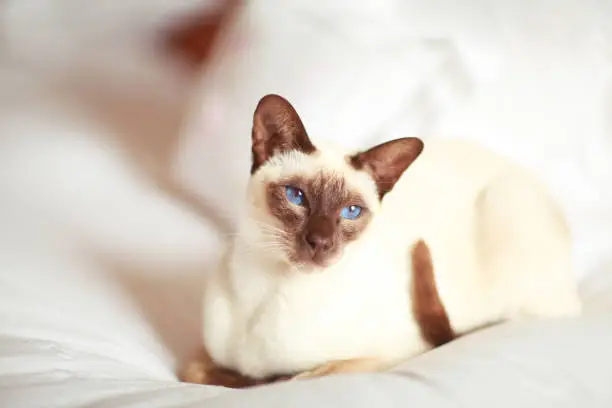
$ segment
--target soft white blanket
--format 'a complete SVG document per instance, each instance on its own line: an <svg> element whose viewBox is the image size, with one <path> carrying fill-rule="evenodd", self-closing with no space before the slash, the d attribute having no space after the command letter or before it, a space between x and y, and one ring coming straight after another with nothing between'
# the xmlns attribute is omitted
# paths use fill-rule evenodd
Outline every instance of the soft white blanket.
<svg viewBox="0 0 612 408"><path fill-rule="evenodd" d="M149 46L158 23L203 3L196 0L89 3L73 0L8 0L0 4L0 238L0 405L10 407L189 407L350 405L544 407L611 406L612 316L612 125L610 121L612 10L607 2L577 0L512 2L385 0L284 0L283 4L270 0L249 3L226 36L214 65L202 74L198 87L176 68L160 60ZM200 281L219 250L222 235L229 230L247 177L250 120L256 100L267 92L281 93L294 102L311 132L357 146L397 136L474 138L532 167L548 183L564 207L575 231L577 274L588 310L582 319L500 327L470 336L412 361L392 374L351 376L237 392L177 383L173 369L198 347ZM182 122L184 103L193 95L189 117Z"/></svg>

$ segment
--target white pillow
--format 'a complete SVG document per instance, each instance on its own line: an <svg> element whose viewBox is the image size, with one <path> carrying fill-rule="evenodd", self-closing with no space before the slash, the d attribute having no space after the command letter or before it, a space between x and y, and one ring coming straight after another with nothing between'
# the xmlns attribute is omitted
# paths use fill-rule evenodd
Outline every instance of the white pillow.
<svg viewBox="0 0 612 408"><path fill-rule="evenodd" d="M269 92L284 94L295 105L310 133L358 147L409 134L424 137L457 137L475 139L536 170L563 204L576 235L576 255L579 277L594 267L612 247L612 241L606 238L612 226L612 177L609 108L609 74L612 70L609 54L612 37L609 23L612 14L598 3L568 1L553 8L545 2L514 2L510 3L399 1L339 1L286 0L281 8L272 1L251 2L228 32L214 67L206 70L177 162L177 176L230 219L243 198L243 187L248 174L250 126L255 105L260 97Z"/></svg>
<svg viewBox="0 0 612 408"><path fill-rule="evenodd" d="M191 187L231 219L244 195L243 191L250 164L250 136L253 112L259 99L267 93L278 93L289 99L299 112L310 134L316 140L317 136L329 137L355 147L367 145L381 137L385 124L407 106L414 105L427 85L439 76L439 67L447 61L447 50L428 46L414 37L395 13L400 3L386 0L381 2L361 1L357 7L346 1L334 2L289 0L280 7L273 1L250 2L236 20L224 40L222 51L214 66L205 73L185 137L185 142L177 157L177 174Z"/></svg>

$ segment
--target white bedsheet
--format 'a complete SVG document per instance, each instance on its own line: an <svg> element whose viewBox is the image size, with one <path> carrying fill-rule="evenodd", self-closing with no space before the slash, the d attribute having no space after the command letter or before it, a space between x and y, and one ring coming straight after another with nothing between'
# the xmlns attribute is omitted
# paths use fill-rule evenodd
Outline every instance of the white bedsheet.
<svg viewBox="0 0 612 408"><path fill-rule="evenodd" d="M610 120L612 12L606 2L576 0L496 2L463 1L285 0L282 7L271 0L254 1L241 15L251 26L236 25L214 68L204 73L179 149L173 156L164 151L180 102L190 84L142 50L147 42L112 40L104 36L132 30L146 40L152 22L198 1L176 1L176 10L163 2L135 2L70 13L80 2L8 0L0 8L7 47L0 55L0 407L174 407L375 406L607 407L612 404L612 270L612 127ZM468 337L413 360L392 374L349 376L237 392L177 383L174 368L198 347L200 285L241 198L248 167L248 140L252 110L258 98L267 91L284 94L294 102L311 132L358 146L401 135L474 138L532 167L549 184L565 208L576 234L576 266L587 308L585 317L574 320L499 327ZM109 91L114 111L131 108L123 121L93 114L89 101L102 89ZM154 182L150 176L165 177L170 168L183 185L205 198L205 205ZM62 42L62 54L40 53ZM96 82L80 74L97 66ZM38 21L39 33L27 29L29 21Z"/></svg>

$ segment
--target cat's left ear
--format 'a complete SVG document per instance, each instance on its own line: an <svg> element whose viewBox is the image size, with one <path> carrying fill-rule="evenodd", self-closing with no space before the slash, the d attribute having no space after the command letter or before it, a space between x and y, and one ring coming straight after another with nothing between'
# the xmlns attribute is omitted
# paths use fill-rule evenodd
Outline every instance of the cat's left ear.
<svg viewBox="0 0 612 408"><path fill-rule="evenodd" d="M391 190L404 172L417 158L422 152L424 145L420 139L413 137L402 138L386 142L354 155L349 158L350 163L355 169L367 171L374 180L377 186L380 200Z"/></svg>
<svg viewBox="0 0 612 408"><path fill-rule="evenodd" d="M275 155L286 151L297 150L308 154L314 152L316 149L308 137L306 130L299 116L291 104L280 95L270 94L263 97L259 102L254 113L252 133L252 160L251 175L265 162Z"/></svg>

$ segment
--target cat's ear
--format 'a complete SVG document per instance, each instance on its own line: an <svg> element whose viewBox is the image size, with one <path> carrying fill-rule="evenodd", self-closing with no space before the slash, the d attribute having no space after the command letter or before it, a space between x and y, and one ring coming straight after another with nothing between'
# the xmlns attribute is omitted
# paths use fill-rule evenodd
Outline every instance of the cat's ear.
<svg viewBox="0 0 612 408"><path fill-rule="evenodd" d="M259 102L254 113L252 133L252 160L251 175L265 162L276 154L292 150L297 150L307 153L313 153L316 149L310 140L299 116L291 104L285 99L278 95L270 94L263 97Z"/></svg>
<svg viewBox="0 0 612 408"><path fill-rule="evenodd" d="M377 186L380 199L391 190L404 172L422 152L424 145L420 139L412 137L407 138L402 138L386 142L354 155L349 158L351 164L355 169L367 171L374 180Z"/></svg>

